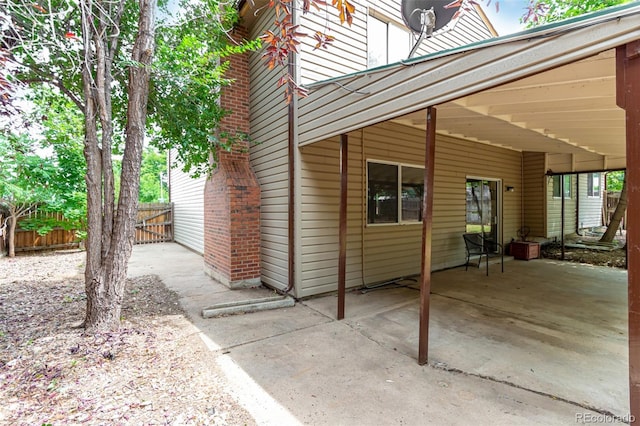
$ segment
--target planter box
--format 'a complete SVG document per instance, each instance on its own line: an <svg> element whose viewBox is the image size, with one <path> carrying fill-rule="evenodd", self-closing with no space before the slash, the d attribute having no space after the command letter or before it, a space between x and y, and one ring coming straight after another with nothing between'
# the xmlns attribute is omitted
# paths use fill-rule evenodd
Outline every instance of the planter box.
<svg viewBox="0 0 640 426"><path fill-rule="evenodd" d="M540 244L536 242L529 242L515 241L510 244L510 254L516 259L522 260L526 260L535 259L539 257L540 253Z"/></svg>

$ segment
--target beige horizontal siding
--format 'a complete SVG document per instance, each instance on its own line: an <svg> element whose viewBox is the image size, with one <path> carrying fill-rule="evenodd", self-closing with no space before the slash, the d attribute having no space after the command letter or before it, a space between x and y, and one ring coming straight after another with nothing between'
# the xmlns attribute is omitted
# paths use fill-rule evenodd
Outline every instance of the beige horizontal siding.
<svg viewBox="0 0 640 426"><path fill-rule="evenodd" d="M602 225L602 212L603 204L602 191L604 187L603 182L603 175L600 173L600 192L598 196L588 196L588 174L578 174L579 200L579 210L578 208L579 217L578 224L580 228L594 227Z"/></svg>
<svg viewBox="0 0 640 426"><path fill-rule="evenodd" d="M546 184L546 154L537 152L523 152L523 186L522 191L524 195L523 199L524 215L524 226L529 228L529 238L542 237L546 237L545 224L546 226L546 214L545 216L547 191Z"/></svg>
<svg viewBox="0 0 640 426"><path fill-rule="evenodd" d="M352 287L420 273L422 225L416 224L365 226L366 185L365 176L366 160L388 161L421 167L424 161L425 131L392 123L383 123L351 134L349 140L347 286ZM519 189L512 193L501 192L503 205L503 241L509 241L516 236L521 224L521 153L446 136L437 135L433 217L432 264L434 270L464 264L465 256L462 234L465 229L465 186L467 176L501 179L503 183ZM301 223L301 278L298 296L306 296L337 289L339 177L339 140L335 138L301 148L302 169L301 174L302 200Z"/></svg>
<svg viewBox="0 0 640 426"><path fill-rule="evenodd" d="M553 197L553 180L551 176L546 176L547 186L547 233L546 238L562 238L561 230L562 218L562 197ZM565 198L564 233L566 235L576 232L576 184L577 180L574 174L571 181L571 198Z"/></svg>
<svg viewBox="0 0 640 426"><path fill-rule="evenodd" d="M466 45L493 37L491 33L479 15L475 8L469 8L455 21L451 23L451 30L438 32L432 37L425 40L421 45L417 52L416 56L420 56L461 46Z"/></svg>
<svg viewBox="0 0 640 426"><path fill-rule="evenodd" d="M311 36L318 31L327 33L336 38L328 49L315 47L316 41L311 37L303 37L300 49L300 62L301 84L307 84L351 73L365 69L367 65L366 6L356 3L357 12L353 15L353 22L351 26L345 24L341 26L335 8L328 8L328 15L322 14L309 13L301 16L300 20L302 32ZM332 23L329 28L326 28L327 20Z"/></svg>
<svg viewBox="0 0 640 426"><path fill-rule="evenodd" d="M467 176L501 180L502 187L498 189L501 197L501 225L502 241L506 243L517 237L517 232L521 225L521 203L522 191L504 192L504 186L514 186L514 188L522 188L521 166L521 154L518 152L444 136L439 136L436 145L434 207L432 257L432 269L439 269L463 264L466 257L461 234L465 231L466 213L465 188ZM444 193L439 187L444 188Z"/></svg>
<svg viewBox="0 0 640 426"><path fill-rule="evenodd" d="M277 87L277 81L280 77L279 70L268 70L263 59L261 51L252 53L250 57L250 134L252 141L250 152L251 164L260 182L261 195L261 279L265 283L278 288L285 288L288 284L288 208L287 106L283 99L283 89ZM269 27L275 18L274 11L267 7L259 16L258 21L252 28L260 29ZM261 35L255 29L251 35L252 39Z"/></svg>
<svg viewBox="0 0 640 426"><path fill-rule="evenodd" d="M353 17L353 25L340 25L338 16L334 8L328 8L328 14L308 13L300 17L301 31L311 36L318 31L327 33L336 38L328 49L316 48L316 40L311 37L304 37L300 48L301 84L308 84L367 69L367 13L405 29L399 1L386 0L382 2L355 2L356 12ZM422 42L416 56L464 45L489 38L491 34L475 9L471 8L459 17L450 31L444 31ZM327 21L333 23L327 29ZM407 34L412 32L406 27Z"/></svg>
<svg viewBox="0 0 640 426"><path fill-rule="evenodd" d="M300 231L301 247L301 281L296 291L299 297L331 291L337 289L337 275L339 240L339 202L340 190L339 141L334 139L315 144L301 149L301 227ZM362 285L362 224L363 216L362 197L361 152L362 148L359 131L349 135L349 156L347 204L347 265L346 278L348 287Z"/></svg>

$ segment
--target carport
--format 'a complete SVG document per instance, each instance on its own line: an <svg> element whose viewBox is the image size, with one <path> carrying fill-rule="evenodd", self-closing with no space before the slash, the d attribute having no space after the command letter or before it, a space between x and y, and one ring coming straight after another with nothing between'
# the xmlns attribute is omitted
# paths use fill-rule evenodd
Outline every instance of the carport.
<svg viewBox="0 0 640 426"><path fill-rule="evenodd" d="M581 407L624 418L629 412L627 393L627 317L626 270L539 259L531 261L508 261L503 275L498 265L491 265L490 280L486 277L483 270L458 268L437 272L432 275L429 365L455 373L474 376L528 390L554 399L567 401L576 406L576 413L581 412ZM411 358L417 357L419 302L416 298L420 284L405 280L397 285L366 292L354 291L346 293L347 316L344 321L361 333L384 347ZM329 316L335 313L335 297L325 297L304 301L307 305Z"/></svg>
<svg viewBox="0 0 640 426"><path fill-rule="evenodd" d="M432 287L431 266L431 217L433 194L434 147L436 132L455 135L480 143L493 144L523 151L568 154L571 159L567 169L551 172L573 172L602 170L627 167L628 209L633 213L640 205L640 147L640 6L631 4L518 34L323 82L311 86L312 95L301 103L297 138L301 146L341 134L341 190L338 319L345 317L346 212L348 132L385 121L394 121L426 129L422 271L420 287L420 325L418 359L420 364L426 363L429 350L429 312ZM640 227L630 217L627 234L629 266L628 279L629 379L631 416L640 417L640 307ZM433 338L432 351L439 343ZM348 87L348 92L335 88Z"/></svg>

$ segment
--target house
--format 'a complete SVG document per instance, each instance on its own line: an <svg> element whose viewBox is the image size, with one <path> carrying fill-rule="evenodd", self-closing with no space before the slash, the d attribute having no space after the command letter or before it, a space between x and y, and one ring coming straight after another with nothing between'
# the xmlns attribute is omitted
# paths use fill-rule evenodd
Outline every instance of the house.
<svg viewBox="0 0 640 426"><path fill-rule="evenodd" d="M251 149L251 166L259 181L262 193L261 206L261 281L276 288L285 289L294 282L302 283L301 277L289 277L289 271L297 268L293 264L294 250L289 250L289 220L285 213L290 212L297 216L302 213L289 206L288 147L289 143L287 131L288 109L283 100L282 91L277 89L278 71L269 71L261 58L261 51L248 57L250 96L249 111L244 113L250 116L250 125L246 128L255 144ZM379 4L360 5L356 14L351 28L337 26L335 30L336 41L329 50L315 50L310 39L303 45L298 59L299 67L298 77L301 84L308 84L404 59L408 56L416 37L405 27L400 11L400 1ZM205 178L193 179L178 168L170 168L170 198L174 205L174 235L176 241L201 254L205 254L205 235L204 198ZM495 37L497 34L479 5L463 12L434 37L421 42L415 55L423 55L461 46ZM274 10L265 9L256 15L249 1L242 6L243 25L249 29L248 38L258 38L275 19ZM316 257L325 258L319 266L325 270L324 285L316 285L309 279L310 289L294 284L290 290L299 297L332 290L331 267L323 267L329 260L333 242L326 242ZM298 18L308 34L324 26L324 18L309 14ZM318 197L313 204L337 203ZM176 165L176 152L171 152L170 165ZM300 194L300 188L292 188L296 194ZM308 262L299 257L298 262ZM335 235L328 238L337 241Z"/></svg>
<svg viewBox="0 0 640 426"><path fill-rule="evenodd" d="M538 232L538 236L545 235L547 239L561 239L560 230L562 226L562 192L564 191L565 214L564 219L564 235L575 233L581 235L583 231L603 226L603 202L605 202L602 182L605 174L599 171L586 173L569 174L549 176L548 180L546 204L546 232Z"/></svg>
<svg viewBox="0 0 640 426"><path fill-rule="evenodd" d="M389 28L399 22L397 11L386 2L360 6L352 28L338 27L335 47L317 52L308 43L293 57L295 77L310 90L309 96L286 105L277 86L278 71L264 68L259 53L232 60L231 69L239 83L223 102L238 105L226 124L248 131L257 145L221 155L218 171L205 183L203 231L205 270L231 287L264 283L300 298L338 290L338 319L344 316L344 289L421 273L420 363L427 362L430 271L465 264L464 232L480 223L482 232L489 232L503 244L519 238L523 228L529 229L529 238L549 239L561 235L557 212L565 204L564 232L571 232L597 222L585 200L594 197L604 171L627 169L628 184L640 186L638 135L640 87L640 4L632 3L504 37L486 38L491 29L478 11L471 15L485 31L467 43L429 51L425 48L417 57L367 69L367 29L375 17ZM636 307L640 291L640 237L631 220L628 226L631 414L640 416L640 313ZM245 11L247 36L256 37L274 21L270 8L255 15L247 2ZM309 33L323 23L313 15L293 17ZM640 205L637 193L629 191L629 211ZM180 219L176 204L176 239Z"/></svg>

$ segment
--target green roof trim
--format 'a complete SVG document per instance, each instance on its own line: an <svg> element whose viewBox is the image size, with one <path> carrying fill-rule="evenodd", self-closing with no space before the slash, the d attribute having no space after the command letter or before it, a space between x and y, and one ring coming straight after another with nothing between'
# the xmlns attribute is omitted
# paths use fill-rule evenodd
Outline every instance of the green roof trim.
<svg viewBox="0 0 640 426"><path fill-rule="evenodd" d="M567 19L499 37L491 38L460 46L397 62L355 72L305 85L309 89L345 79L367 74L400 66L404 66L422 62L433 59L454 54L483 48L499 44L503 44L524 39L532 39L538 37L546 37L561 32L568 31L574 28L580 28L586 25L592 25L620 18L627 15L640 14L640 0L607 8Z"/></svg>

